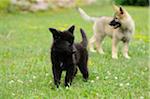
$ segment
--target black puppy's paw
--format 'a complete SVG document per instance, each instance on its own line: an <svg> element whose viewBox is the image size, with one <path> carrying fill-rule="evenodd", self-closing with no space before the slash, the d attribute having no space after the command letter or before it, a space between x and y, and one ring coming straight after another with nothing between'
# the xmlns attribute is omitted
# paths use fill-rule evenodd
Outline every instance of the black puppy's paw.
<svg viewBox="0 0 150 99"><path fill-rule="evenodd" d="M86 82L88 81L88 78L84 78L83 81Z"/></svg>
<svg viewBox="0 0 150 99"><path fill-rule="evenodd" d="M65 87L70 87L71 85L71 83L65 83Z"/></svg>

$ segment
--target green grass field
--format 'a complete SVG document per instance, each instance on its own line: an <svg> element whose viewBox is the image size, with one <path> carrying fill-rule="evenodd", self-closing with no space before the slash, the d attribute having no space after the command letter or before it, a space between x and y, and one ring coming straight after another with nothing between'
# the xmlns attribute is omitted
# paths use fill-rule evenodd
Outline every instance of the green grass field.
<svg viewBox="0 0 150 99"><path fill-rule="evenodd" d="M20 13L6 14L2 13L0 16L0 99L8 99L15 98L20 99L24 98L26 99L30 98L41 99L41 98L60 99L66 98L67 99L92 99L111 98L138 99L149 99L148 93L149 89L148 84L149 70L148 65L149 51L149 40L150 42L148 27L148 7L125 7L133 17L135 21L136 25L136 31L133 39L130 45L129 50L129 54L133 59L128 60L123 57L121 52L122 50L122 43L120 43L119 48L119 59L115 60L111 58L111 38L106 38L103 43L103 47L106 55L100 55L96 53L89 53L89 66L88 64L90 74L88 82L84 82L82 78L80 71L73 81L72 85L68 90L64 86L64 78L65 72L63 72L60 88L56 89L53 83L51 65L49 54L51 44L52 40L52 36L48 29L50 27L55 27L62 30L68 27L73 24L77 25L76 26L75 39L77 42L81 41L81 36L79 32L79 28L82 27L87 33L88 39L93 35L92 30L92 23L87 22L82 19L74 8L70 9L65 9L53 11L34 13ZM114 15L111 6L104 6L94 5L92 6L86 6L82 7L89 15L96 16L100 16L105 15L110 16Z"/></svg>

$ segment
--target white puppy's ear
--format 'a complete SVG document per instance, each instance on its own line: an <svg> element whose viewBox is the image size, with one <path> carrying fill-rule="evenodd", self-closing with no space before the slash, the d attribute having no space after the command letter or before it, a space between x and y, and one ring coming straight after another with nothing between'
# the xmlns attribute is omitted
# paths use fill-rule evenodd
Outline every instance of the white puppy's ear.
<svg viewBox="0 0 150 99"><path fill-rule="evenodd" d="M73 34L75 29L75 26L73 25L67 30Z"/></svg>
<svg viewBox="0 0 150 99"><path fill-rule="evenodd" d="M121 6L119 8L120 14L124 14L125 11L124 10Z"/></svg>
<svg viewBox="0 0 150 99"><path fill-rule="evenodd" d="M119 13L122 15L127 15L129 13L125 10L127 9L124 9L121 5L119 8Z"/></svg>
<svg viewBox="0 0 150 99"><path fill-rule="evenodd" d="M118 12L119 11L119 7L114 4L113 3L113 7L114 11Z"/></svg>

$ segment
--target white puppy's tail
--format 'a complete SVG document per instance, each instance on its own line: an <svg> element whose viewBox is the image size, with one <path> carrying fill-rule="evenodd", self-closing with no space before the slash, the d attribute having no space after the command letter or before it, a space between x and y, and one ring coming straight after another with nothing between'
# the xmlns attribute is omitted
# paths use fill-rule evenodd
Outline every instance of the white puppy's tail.
<svg viewBox="0 0 150 99"><path fill-rule="evenodd" d="M77 8L77 9L79 12L82 18L86 20L86 21L95 22L96 21L96 17L92 17L86 14L84 10L80 8Z"/></svg>

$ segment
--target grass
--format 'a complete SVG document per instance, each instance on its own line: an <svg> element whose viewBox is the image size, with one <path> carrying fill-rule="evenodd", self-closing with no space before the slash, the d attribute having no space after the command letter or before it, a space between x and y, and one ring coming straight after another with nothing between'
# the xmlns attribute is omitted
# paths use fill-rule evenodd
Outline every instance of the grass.
<svg viewBox="0 0 150 99"><path fill-rule="evenodd" d="M49 56L49 49L51 44L52 38L51 34L48 30L49 27L55 27L61 29L66 28L73 24L77 25L75 36L76 41L81 41L81 36L79 32L79 28L82 27L87 33L89 39L92 35L92 23L86 22L81 18L75 9L71 9L51 11L46 12L32 13L25 13L3 14L0 15L0 99L17 98L55 98L53 99L61 98L65 98L69 99L76 98L82 99L115 98L126 98L147 99L149 98L148 93L149 89L148 85L149 67L148 69L149 49L149 43L148 18L148 7L125 7L133 17L136 23L136 31L133 39L130 45L129 55L133 58L129 60L124 59L120 49L119 54L119 59L114 61L111 57L111 39L107 37L104 41L103 46L105 51L105 55L100 55L96 53L89 53L89 65L88 65L90 74L89 81L85 83L82 79L81 73L78 73L73 82L72 86L68 89L65 88L63 84L65 72L63 75L60 88L56 89L54 86L52 76L51 64ZM113 12L110 6L104 6L95 5L91 6L86 6L82 7L89 15L98 16L106 15L111 16ZM122 44L118 47L121 49Z"/></svg>

